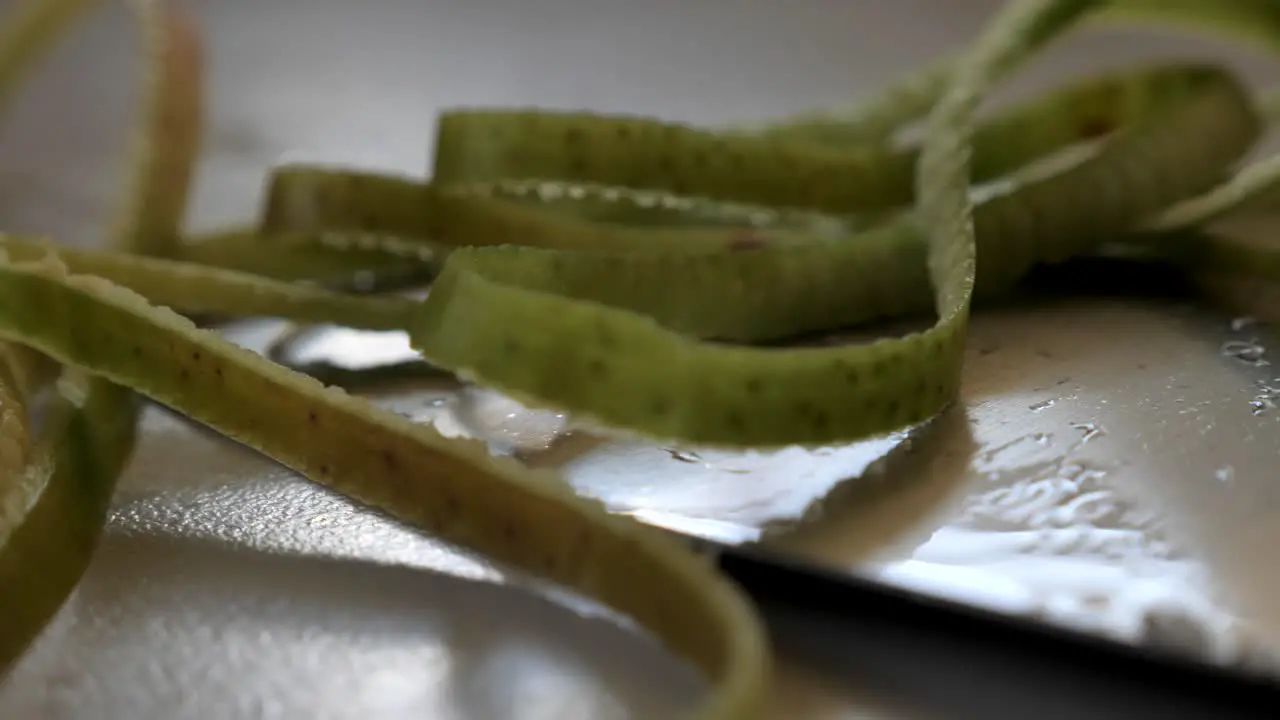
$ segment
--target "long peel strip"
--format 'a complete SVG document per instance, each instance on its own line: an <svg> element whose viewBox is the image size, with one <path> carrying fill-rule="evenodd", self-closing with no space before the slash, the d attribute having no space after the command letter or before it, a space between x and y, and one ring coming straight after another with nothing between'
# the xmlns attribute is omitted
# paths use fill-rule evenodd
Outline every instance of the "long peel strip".
<svg viewBox="0 0 1280 720"><path fill-rule="evenodd" d="M760 712L768 650L751 610L733 588L676 545L509 461L494 460L479 444L454 442L243 351L109 281L110 277L177 308L253 313L288 307L301 319L335 319L358 325L369 317L338 296L277 286L235 273L208 273L180 263L71 253L36 260L40 248L11 238L11 258L0 265L0 334L170 405L321 482L444 537L586 592L630 613L708 671L718 686L700 709L700 718L746 718ZM890 151L870 152L898 168L897 190L870 186L864 200L850 207L825 196L814 206L826 211L873 210L916 197L913 216L844 243L865 245L852 263L869 278L889 266L930 286L939 323L925 332L859 349L838 358L883 387L854 396L883 403L834 433L820 403L794 407L812 427L845 439L937 412L954 398L970 301L986 282L996 289L1036 262L1057 260L1092 247L1070 226L1045 242L1032 215L1071 216L1096 210L1119 230L1139 216L1208 188L1206 180L1253 140L1254 120L1228 82L1192 112L1192 120L1227 130L1225 145L1181 156L1192 169L1151 192L1060 198L1067 181L1036 183L974 209L966 190L973 175L973 110L991 83L1098 3L1043 0L1009 5L931 92L929 129L919 161L892 160ZM633 273L668 257L579 258L571 252L498 248L452 251L429 301L416 308L415 341L435 353L462 350L457 370L483 378L494 366L519 371L521 355L540 342L543 358L576 358L588 378L603 357L680 362L709 349L654 331L653 315L612 311L584 296L576 305L559 297L565 264L621 261ZM121 235L135 252L181 257L187 252L175 242L191 164L169 152L194 154L192 98L171 87L163 115L151 115L154 147L135 195L160 208L151 219L129 212ZM801 283L818 265L789 265L786 253L828 250L826 242L784 242L788 236L708 231L715 244L678 262L718 266L776 260ZM440 207L420 218L430 239L462 246L513 242L476 230L487 222L509 234L537 224L533 214L479 197L454 236L438 237ZM730 199L782 206L812 200L766 180L739 195L730 181L702 188ZM777 427L755 436L750 416L723 414L713 441L756 445L790 437ZM543 227L540 243L577 251L595 249L604 233L589 224ZM1184 135L1149 126L1117 141L1132 156L1153 155ZM496 316L521 309L532 328L553 312L569 318L544 338L513 337ZM788 374L822 353L722 351ZM751 378L727 374L738 386L710 383L704 403L714 411L730 407ZM899 293L871 298L886 315L918 307L923 295L904 302ZM671 389L672 371L652 379L646 412ZM640 252L662 246L651 231L627 236ZM845 171L814 151L795 149L789 156ZM567 372L566 365L523 363L529 373ZM701 438L695 425L671 425L675 438ZM499 182L524 162L482 170ZM386 325L403 324L404 304L388 299L394 308ZM34 300L54 309L44 318L25 310ZM719 250L748 250L745 260L724 261ZM564 341L589 336L598 346L580 345L567 352ZM782 386L779 396L804 399L803 388ZM194 282L190 294L172 282L183 273ZM745 325L727 335L769 336ZM854 175L877 180L866 168L887 167L869 162ZM1151 170L1152 165L1126 162L1117 169ZM574 410L591 405L585 394L568 404ZM180 40L166 51L174 59L186 48ZM462 179L445 164L444 184ZM1115 155L1104 155L1094 169L1106 169ZM657 426L640 420L631 426L651 431ZM759 254L761 240L778 255ZM173 68L158 77L182 78ZM920 390L909 382L937 382Z"/></svg>
<svg viewBox="0 0 1280 720"><path fill-rule="evenodd" d="M137 408L116 381L175 407L323 482L441 536L591 594L630 614L710 674L718 689L700 706L699 716L710 718L753 717L761 710L770 661L763 631L745 599L706 563L652 530L623 519L510 462L494 461L480 444L457 444L235 347L99 276L70 275L63 260L52 254L37 260L5 259L0 293L14 303L1 314L14 321L0 334L95 376L87 381L83 408L97 411L88 425L74 412L54 436L71 449L54 457L53 473L85 477L97 472L98 486L99 513L74 519L65 507L55 508L75 525L65 539L88 533L80 554L59 556L58 567L74 583L99 532L109 493L131 447ZM159 74L146 121L152 132L136 164L135 183L117 245L144 254L167 254L174 251L194 153L198 112L172 83L182 82L199 52L184 44L185 17L171 13L151 37ZM182 278L154 261L66 252L68 259L102 274L119 274L158 293ZM273 433L260 414L279 412L281 403L306 408L293 432ZM38 617L15 616L18 631L32 631L65 596L66 587L58 586L52 596L37 597ZM8 249L15 255L32 254L32 244L11 238ZM183 363L177 375L163 371L165 353ZM17 576L32 572L21 564L0 565L20 570L3 587L16 588ZM131 338L114 352L101 343L108 338ZM116 455L88 455L100 440ZM13 559L24 547L10 543L5 558ZM39 316L20 310L26 302L43 309ZM224 285L213 294L239 295ZM253 398L257 413L240 401Z"/></svg>
<svg viewBox="0 0 1280 720"><path fill-rule="evenodd" d="M6 456L0 487L0 586L5 595L3 618L0 622L0 672L6 671L63 603L86 568L104 524L113 489L132 452L141 405L131 391L75 369L65 369L48 411L42 437L23 465ZM113 244L119 249L156 250L177 236L198 148L201 52L192 26L184 13L158 0L136 6L136 16L145 35L150 81L143 106L143 145L130 168L131 190L127 193ZM11 98L24 71L94 3L81 0L41 0L25 4L0 45L0 103ZM31 351L31 347L5 343L0 345L4 393L0 443L8 449L16 434L27 434L27 406L35 391L57 374L48 357Z"/></svg>
<svg viewBox="0 0 1280 720"><path fill-rule="evenodd" d="M750 717L759 701L769 662L764 637L746 600L704 562L655 531L604 511L598 503L579 497L555 479L527 470L514 461L493 458L482 443L454 441L334 388L328 388L228 342L100 277L71 275L53 258L35 263L9 263L0 268L0 335L137 391L283 463L306 476L442 538L587 593L628 613L710 674L720 691L703 705L705 717ZM50 309L39 319L22 309L33 304Z"/></svg>

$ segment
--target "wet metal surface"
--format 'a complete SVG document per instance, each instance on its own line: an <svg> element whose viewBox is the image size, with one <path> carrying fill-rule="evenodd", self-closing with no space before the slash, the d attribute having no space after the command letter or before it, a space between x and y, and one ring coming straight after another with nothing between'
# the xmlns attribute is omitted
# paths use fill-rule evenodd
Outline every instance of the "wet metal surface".
<svg viewBox="0 0 1280 720"><path fill-rule="evenodd" d="M942 594L1219 662L1267 667L1280 630L1280 572L1269 558L1279 541L1280 363L1273 365L1259 326L1171 301L1091 299L986 311L974 318L962 405L925 430L822 451L734 454L609 442L572 425L574 419L527 411L483 391L428 388L383 400L448 432L479 435L533 463L561 467L574 486L646 521L722 541L771 543L810 558ZM83 586L0 692L0 716L39 718L616 718L666 716L687 705L701 686L693 675L603 613L560 596L509 591L500 571L329 495L262 459L156 410L116 502L110 531ZM706 124L750 120L855 96L969 37L995 3L718 1L693 4L564 0L522 5L494 0L364 3L358 19L338 0L196 2L210 36L212 115L192 225L203 228L252 218L266 167L283 160L323 160L411 173L425 168L435 108L467 104L538 105L647 113ZM112 195L133 89L133 34L121 9L110 4L53 61L0 129L0 214L5 228L93 244ZM1125 59L1182 54L1223 58L1220 45L1110 32L1066 43L1010 85L1024 90L1079 68L1115 67ZM801 670L782 659L778 717L912 717L861 692ZM403 339L334 332L307 351L360 362L402 353ZM237 336L260 348L274 329L262 326ZM1275 66L1250 60L1250 78L1276 77Z"/></svg>

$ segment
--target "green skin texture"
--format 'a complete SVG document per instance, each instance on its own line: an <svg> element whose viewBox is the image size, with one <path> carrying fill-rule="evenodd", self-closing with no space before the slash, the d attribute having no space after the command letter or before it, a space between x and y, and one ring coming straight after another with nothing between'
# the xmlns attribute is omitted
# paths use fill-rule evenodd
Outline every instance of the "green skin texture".
<svg viewBox="0 0 1280 720"><path fill-rule="evenodd" d="M436 271L435 252L418 242L406 251L397 253L386 237L366 237L340 232L287 232L265 235L257 228L221 231L200 237L177 240L166 255L170 259L208 268L236 271L274 280L313 283L333 290L348 291L381 292L420 285L430 281ZM366 287L361 287L360 278L372 276Z"/></svg>
<svg viewBox="0 0 1280 720"><path fill-rule="evenodd" d="M415 346L433 363L537 405L555 407L637 434L725 446L823 445L917 423L935 415L955 394L963 338L947 330L859 347L784 350L707 344L696 339L757 343L934 309L925 235L912 214L860 235L832 241L761 230L750 238L763 247L741 252L706 252L743 242L741 229L671 229L652 247L641 244L651 230L616 228L545 213L532 223L482 226L436 210L459 200L428 186L390 178L294 168L276 172L264 222L272 228L324 227L414 235L439 243L479 246L454 250L410 329ZM1217 69L1171 65L1087 82L1010 115L1019 119L1017 137L995 161L975 155L975 166L1004 167L1064 143L1115 130L1098 155L1072 168L981 204L974 213L980 257L987 259L977 277L978 297L997 296L1037 263L1067 259L1122 235L1168 205L1208 190L1255 141L1261 128L1242 89ZM868 208L863 196L834 207L827 178L828 157L772 141L721 136L646 120L549 114L466 113L446 115L441 124L435 182L459 184L522 176L638 186L762 204L761 187L779 175L766 168L788 166L787 177L813 177L815 182L787 184L780 203L851 212ZM860 155L895 167L916 151ZM702 171L686 175L678 159L698 157ZM612 146L612 163L586 162ZM596 249L592 252L564 250L567 241ZM910 182L890 194L910 199ZM1006 117L989 125L1010 134ZM648 138L663 138L671 147L654 147ZM683 251L672 250L682 236L690 239ZM1208 133L1220 141L1210 144L1195 142ZM872 164L857 173L879 177ZM521 206L510 215L537 213Z"/></svg>
<svg viewBox="0 0 1280 720"><path fill-rule="evenodd" d="M240 304L266 292L275 313L304 318L318 307L330 320L337 311L377 328L376 313L324 304L333 296L266 283L251 289L238 282L243 273L192 273L193 268L142 258L59 251L60 258L28 241L7 239L9 256L0 266L0 335L93 376L83 382L84 398L61 400L51 424L53 458L30 468L49 480L36 503L6 534L0 557L6 612L0 635L4 663L10 664L56 610L82 574L102 526L108 499L133 445L138 406L130 389L170 406L278 460L310 478L426 530L504 562L584 592L629 614L706 672L716 688L695 713L706 718L751 718L759 714L771 667L766 636L746 598L704 561L663 535L570 492L553 477L542 477L511 461L495 460L481 444L455 442L256 356L110 282L105 275L191 309L192 297L178 289L196 286L199 309L258 313ZM135 201L170 180L183 197L153 197L155 212L173 218L185 202L186 181L171 175L189 171L195 155L182 111L166 104L184 92L165 83L181 72L162 66L149 103L150 149L137 157L132 208L145 213L149 205ZM140 254L183 254L176 227L125 214L120 250ZM164 43L182 30L172 27L148 35L163 42L151 48L153 60L167 55ZM33 10L70 22L55 0ZM70 276L68 265L96 273Z"/></svg>
<svg viewBox="0 0 1280 720"><path fill-rule="evenodd" d="M407 328L428 360L542 405L555 405L642 435L738 447L847 441L927 419L955 400L971 301L1000 294L1035 264L1063 260L1140 229L1151 216L1212 189L1258 137L1262 121L1232 76L1204 66L1167 66L1077 89L1078 97L973 139L973 111L986 91L1018 62L1101 3L1064 0L1031 0L1006 6L955 63L930 98L927 139L918 154L857 147L819 151L809 143L705 132L637 118L597 118L551 113L459 112L444 118L432 186L347 173L278 175L263 215L260 241L299 248L328 232L376 234L350 248L443 267L426 302L347 296L247 275L269 255L228 234L199 249L221 271L197 266L177 230L194 151L191 100L172 87L154 105L136 198L152 192L158 220L126 213L125 250L168 260L63 251L11 238L0 271L0 335L92 376L79 399L68 396L52 424L52 476L79 479L94 500L77 505L78 492L46 493L51 509L10 533L0 556L0 584L9 599L42 598L24 627L29 632L60 595L18 590L39 565L22 554L67 522L95 537L110 490L131 446L137 406L123 386L176 409L324 484L445 539L593 596L630 615L707 673L714 688L693 713L698 718L753 718L763 713L770 658L762 628L745 598L706 563L661 534L577 496L555 478L491 456L481 443L451 440L232 345L150 300L190 312L266 315ZM503 185L526 179L625 185L703 196L705 214L640 231L590 203L550 205L504 195ZM706 340L753 342L930 309L939 321L927 331L858 347L788 350L714 344ZM1107 131L1102 153L1069 170L973 207L970 178L1012 171L1028 154ZM760 231L719 227L711 204L722 200L776 210L774 225ZM806 209L833 215L836 223L869 213L884 220L869 232L848 238L815 231ZM86 543L69 540L38 559L61 564L63 589L87 562ZM1177 2L1190 17L1237 17L1241 7ZM317 274L341 268L318 260Z"/></svg>
<svg viewBox="0 0 1280 720"><path fill-rule="evenodd" d="M0 265L0 334L138 391L265 454L315 480L447 540L475 549L494 559L582 591L630 614L724 685L725 695L709 701L707 717L748 717L755 684L768 667L766 645L747 602L703 560L684 551L671 540L628 519L607 514L599 504L576 495L552 478L528 471L513 460L494 459L481 443L456 441L275 364L197 327L174 313L147 304L143 298L94 276L68 276L56 262ZM38 316L22 309L28 303L49 309ZM91 326L72 320L92 316Z"/></svg>
<svg viewBox="0 0 1280 720"><path fill-rule="evenodd" d="M0 468L0 506L22 497L23 511L0 519L0 582L4 611L0 618L0 674L7 671L57 611L81 578L97 545L117 482L132 453L142 406L139 396L122 385L67 367L49 405L42 435L22 466ZM127 180L129 185L113 234L115 249L127 252L150 252L178 233L198 148L200 120L199 46L185 17L159 2L138 7L135 14L145 36L147 55L157 61L148 75L144 111ZM0 38L0 105L12 96L25 71L76 19L95 6L93 0L61 0L25 4ZM26 406L45 381L55 377L48 358L25 349L6 345L0 357L0 396L28 434ZM16 301L10 310L16 311L28 301ZM75 386L70 396L63 388Z"/></svg>
<svg viewBox="0 0 1280 720"><path fill-rule="evenodd" d="M915 70L869 100L844 109L802 113L741 132L769 138L845 146L884 142L909 123L927 115L945 89L955 56L941 56L924 68ZM1094 25L1158 24L1201 32L1211 31L1251 43L1267 51L1280 53L1280 6L1272 0L1113 0L1096 4L1089 16L1075 27ZM1050 22L1044 24L1025 48L1025 54L1009 58L997 73L1003 75L1017 68L1032 52L1042 49L1050 42L1063 40L1070 33Z"/></svg>
<svg viewBox="0 0 1280 720"><path fill-rule="evenodd" d="M123 253L88 252L10 237L0 237L0 247L15 261L37 260L54 251L73 273L95 275L135 290L154 304L166 306L188 315L207 313L238 317L271 316L302 322L325 322L363 330L397 330L406 328L417 309L417 301L391 296L355 296L308 285L272 280L251 274L190 263Z"/></svg>
<svg viewBox="0 0 1280 720"><path fill-rule="evenodd" d="M141 404L139 396L122 386L96 379L88 380L83 401L58 396L51 405L42 437L18 480L35 501L7 532L0 555L0 586L3 590L4 614L0 622L0 675L7 671L56 612L79 581L97 544L117 481L133 450Z"/></svg>

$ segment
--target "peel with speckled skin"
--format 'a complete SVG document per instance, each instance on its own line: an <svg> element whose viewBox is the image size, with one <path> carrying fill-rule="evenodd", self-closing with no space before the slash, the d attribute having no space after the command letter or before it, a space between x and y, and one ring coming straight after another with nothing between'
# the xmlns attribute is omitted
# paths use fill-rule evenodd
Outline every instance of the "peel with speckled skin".
<svg viewBox="0 0 1280 720"><path fill-rule="evenodd" d="M379 327L409 326L415 343L434 361L515 394L644 434L725 445L767 445L848 440L928 418L955 398L971 300L1004 291L1034 265L1084 253L1215 185L1256 138L1261 123L1245 92L1229 74L1206 66L1165 67L1099 82L1035 123L988 125L991 144L1028 130L1002 160L976 157L973 112L986 91L1013 66L1101 3L1084 0L1027 0L1006 6L930 91L927 135L918 156L881 148L833 150L766 137L716 134L649 120L530 113L458 112L444 119L432 186L348 173L278 175L258 237L225 235L204 248L180 242L179 223L200 130L195 35L185 17L152 3L151 57L157 69L135 181L115 249L169 260L61 250L11 237L0 265L0 336L71 367L40 463L8 414L0 413L0 470L51 469L45 499L19 522L0 514L0 593L37 609L0 634L0 651L16 652L78 576L96 533L112 485L131 447L137 412L125 385L278 460L315 480L439 536L589 594L633 616L710 676L713 690L694 712L699 718L725 720L760 716L769 670L768 644L750 605L714 568L661 534L578 496L554 477L490 455L480 443L451 440L231 344L142 296L189 311L287 315ZM267 268L271 248L300 247L333 231L390 233L328 249L307 271L275 266L276 278L335 277L345 250L377 264L445 262L427 301L351 297L191 264L193 252L224 268ZM718 227L638 228L598 202L559 205L504 195L503 187L526 180L619 184L696 195L677 225L696 215ZM758 341L923 309L939 317L929 330L864 346L808 350L732 347L705 340ZM1026 148L1108 133L1102 152L1061 173L1022 182L1016 190L975 205L968 188L976 175L1010 169ZM49 13L13 46L0 47L0 89L78 2L50 0L36 8ZM62 580L52 594L25 587L33 543L43 543ZM1210 5L1178 1L1178 11L1236 28L1242 13L1266 21L1268 7L1240 3L1217 15ZM0 400L18 408L25 373L16 359L0 375ZM1181 224L1231 205L1207 201L1174 217ZM850 237L848 216L869 212L876 229ZM753 206L777 213L766 233L755 227ZM912 202L910 213L877 215ZM23 357L13 344L3 357Z"/></svg>

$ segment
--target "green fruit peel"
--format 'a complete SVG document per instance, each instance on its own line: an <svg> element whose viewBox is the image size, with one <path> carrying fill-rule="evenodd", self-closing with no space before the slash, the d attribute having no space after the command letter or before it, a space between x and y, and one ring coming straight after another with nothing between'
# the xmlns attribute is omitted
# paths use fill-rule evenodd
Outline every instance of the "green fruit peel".
<svg viewBox="0 0 1280 720"><path fill-rule="evenodd" d="M851 111L803 114L764 126L707 130L647 118L525 109L458 109L442 114L429 181L335 168L289 166L272 173L256 224L193 239L181 228L202 133L202 66L198 29L180 8L157 0L135 6L148 46L147 96L123 208L104 250L72 249L47 240L0 236L0 590L0 662L11 666L65 600L92 556L117 479L131 456L142 397L162 404L329 487L443 539L597 599L628 615L705 673L711 688L692 716L720 720L762 717L772 668L767 636L750 602L711 563L667 535L577 495L553 474L491 455L482 443L449 438L199 328L191 316L286 318L297 322L405 332L432 368L639 437L739 448L846 443L928 420L957 398L970 307L1005 295L1035 267L1122 246L1182 267L1215 292L1277 280L1276 249L1217 236L1204 227L1276 188L1280 165L1272 158L1237 170L1269 123L1268 108L1230 72L1206 63L1170 62L1084 80L978 123L974 112L991 88L1042 48L1088 20L1152 21L1218 32L1280 51L1280 14L1266 1L1024 0L1002 8L968 47ZM34 0L0 31L0 98L10 99L27 70L92 3L87 0ZM786 347L791 337L912 315L934 319L926 330L869 343L827 347ZM1031 172L1028 165L1054 151L1082 147L1084 158L1064 168ZM917 147L893 142L897 131L923 118L926 133ZM35 438L29 411L47 394L50 413ZM426 299L393 292L430 283Z"/></svg>

